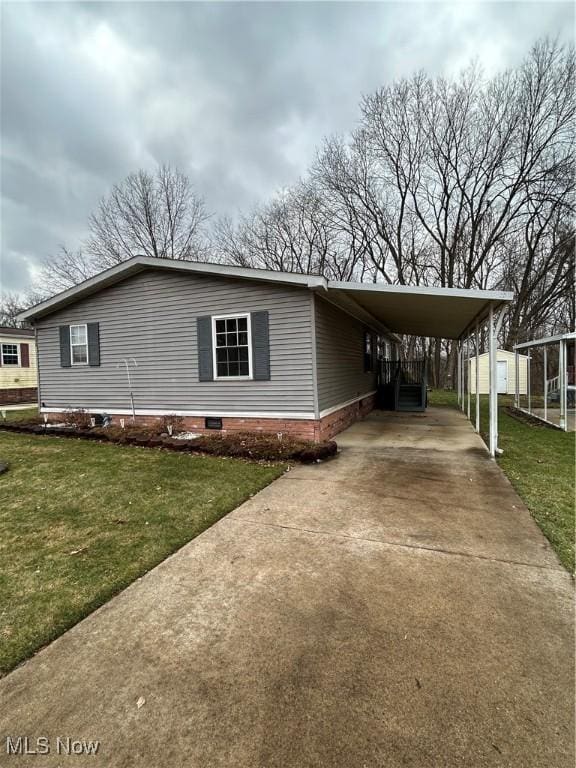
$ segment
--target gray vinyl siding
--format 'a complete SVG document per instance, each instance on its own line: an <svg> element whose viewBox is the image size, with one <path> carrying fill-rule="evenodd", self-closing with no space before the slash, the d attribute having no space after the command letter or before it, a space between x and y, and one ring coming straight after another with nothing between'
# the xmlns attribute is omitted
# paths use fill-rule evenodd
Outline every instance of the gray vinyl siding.
<svg viewBox="0 0 576 768"><path fill-rule="evenodd" d="M364 333L367 327L359 321L323 299L315 297L315 316L318 405L320 412L346 402L376 389L376 374L364 372Z"/></svg>
<svg viewBox="0 0 576 768"><path fill-rule="evenodd" d="M119 366L124 358L135 358L139 367L131 371L136 408L141 410L310 413L314 412L312 361L312 295L307 289L236 279L148 270L37 321L39 360L41 375L40 401L47 407L104 409L130 409L125 368ZM269 313L271 379L267 381L199 381L196 318L200 316L254 312L266 309ZM98 322L100 337L100 367L76 366L62 368L60 364L59 325Z"/></svg>

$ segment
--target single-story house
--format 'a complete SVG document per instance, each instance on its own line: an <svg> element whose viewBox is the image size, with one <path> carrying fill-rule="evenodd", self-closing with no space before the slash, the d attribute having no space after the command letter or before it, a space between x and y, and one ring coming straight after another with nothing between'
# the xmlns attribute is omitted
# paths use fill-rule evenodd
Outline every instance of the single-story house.
<svg viewBox="0 0 576 768"><path fill-rule="evenodd" d="M516 374L515 353L504 349L498 349L496 353L497 357L497 394L516 394ZM489 356L487 352L478 356L479 394L484 395L489 393ZM527 395L528 371L529 361L527 356L519 354L518 371L519 394ZM469 377L471 394L476 394L476 356L469 358Z"/></svg>
<svg viewBox="0 0 576 768"><path fill-rule="evenodd" d="M37 376L36 348L33 330L1 326L0 331L0 404L33 403L37 400Z"/></svg>
<svg viewBox="0 0 576 768"><path fill-rule="evenodd" d="M378 356L397 357L399 333L457 338L509 302L509 293L334 282L318 276L136 256L22 313L19 317L35 326L40 376L39 401L42 413L57 414L73 408L144 423L168 415L181 415L187 428L196 432L211 429L245 431L263 430L317 440L330 438L375 407L378 382Z"/></svg>

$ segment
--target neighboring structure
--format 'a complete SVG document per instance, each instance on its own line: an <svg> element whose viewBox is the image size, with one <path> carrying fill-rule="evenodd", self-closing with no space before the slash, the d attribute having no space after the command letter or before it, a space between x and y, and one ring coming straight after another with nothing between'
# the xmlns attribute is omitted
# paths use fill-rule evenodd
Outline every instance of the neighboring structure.
<svg viewBox="0 0 576 768"><path fill-rule="evenodd" d="M37 381L38 377L36 359L36 350L33 331L28 329L22 329L6 327L0 327L0 404L33 403L37 402Z"/></svg>
<svg viewBox="0 0 576 768"><path fill-rule="evenodd" d="M186 427L196 432L208 429L278 432L315 440L330 438L375 407L378 382L378 350L392 350L399 342L395 332L455 338L499 311L512 298L508 293L333 282L322 277L199 263L136 257L22 313L19 317L35 324L39 356L41 410L47 413L61 413L70 408L145 421L173 413L184 417Z"/></svg>
<svg viewBox="0 0 576 768"><path fill-rule="evenodd" d="M519 349L528 354L528 382L527 391L523 393L517 387L515 393L515 406L533 416L565 431L576 431L576 331L521 343L515 346L516 362L517 368L521 357ZM530 367L539 355L539 380L534 380Z"/></svg>
<svg viewBox="0 0 576 768"><path fill-rule="evenodd" d="M501 349L497 349L497 394L508 394L513 395L516 391L516 376L518 372L518 392L523 395L527 393L528 369L528 356L518 355L518 371L516 368L515 353ZM478 356L479 377L479 394L484 395L489 394L489 356L487 352ZM470 367L469 374L469 380L472 394L476 394L476 358L472 357L467 361Z"/></svg>

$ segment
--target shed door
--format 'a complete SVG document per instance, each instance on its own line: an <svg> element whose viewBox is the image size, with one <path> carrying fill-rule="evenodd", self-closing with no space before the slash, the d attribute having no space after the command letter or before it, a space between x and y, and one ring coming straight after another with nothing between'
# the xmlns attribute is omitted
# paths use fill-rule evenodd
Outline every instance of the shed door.
<svg viewBox="0 0 576 768"><path fill-rule="evenodd" d="M507 361L497 361L497 392L500 394L506 394L508 389L508 365Z"/></svg>

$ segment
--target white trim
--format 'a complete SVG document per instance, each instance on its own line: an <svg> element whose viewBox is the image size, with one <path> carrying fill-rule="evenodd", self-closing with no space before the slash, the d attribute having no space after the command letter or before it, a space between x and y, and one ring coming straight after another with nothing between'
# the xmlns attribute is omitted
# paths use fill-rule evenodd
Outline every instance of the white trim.
<svg viewBox="0 0 576 768"><path fill-rule="evenodd" d="M89 364L88 334L87 329L87 323L77 323L69 325L70 362L72 366L85 366ZM79 328L81 327L85 328L85 336L86 340L85 343L72 343L72 328ZM86 362L74 362L73 348L76 347L85 347L86 351Z"/></svg>
<svg viewBox="0 0 576 768"><path fill-rule="evenodd" d="M377 390L373 390L366 393L332 407L319 412L319 418L321 419L343 408L353 404L377 393Z"/></svg>
<svg viewBox="0 0 576 768"><path fill-rule="evenodd" d="M576 339L576 332L567 333L556 335L518 344L514 346L514 350L535 346L552 344L564 340Z"/></svg>
<svg viewBox="0 0 576 768"><path fill-rule="evenodd" d="M515 355L515 352L501 348L498 348L496 353L501 354L513 356ZM485 352L477 356L481 359L488 357L489 352ZM529 355L525 355L518 353L518 357L527 360ZM471 355L470 360L475 356Z"/></svg>
<svg viewBox="0 0 576 768"><path fill-rule="evenodd" d="M232 314L212 316L212 346L213 368L213 381L248 381L253 380L252 345L251 332L251 314L245 312ZM248 361L249 375L227 376L218 376L217 371L216 348L216 320L239 319L242 318L247 318L248 352Z"/></svg>
<svg viewBox="0 0 576 768"><path fill-rule="evenodd" d="M20 342L10 341L8 342L0 342L0 361L1 367L13 368L17 368L21 367L21 355ZM6 346L15 346L16 348L17 363L4 363L4 356L3 347Z"/></svg>
<svg viewBox="0 0 576 768"><path fill-rule="evenodd" d="M422 286L394 285L382 283L365 283L334 281L328 281L328 290L335 289L349 291L366 291L376 293L391 293L409 295L421 295L439 297L477 298L487 301L511 301L514 297L513 292L505 291L447 288Z"/></svg>
<svg viewBox="0 0 576 768"><path fill-rule="evenodd" d="M290 412L258 412L204 411L179 410L171 409L138 409L134 412L136 416L155 416L176 415L186 417L209 417L275 419L298 420L317 420L314 413ZM81 405L39 408L41 413L62 413L70 409L81 409L91 414L100 413L106 413L112 415L122 415L131 416L129 408L120 409L100 407L85 408Z"/></svg>
<svg viewBox="0 0 576 768"><path fill-rule="evenodd" d="M136 416L156 416L173 415L193 417L253 418L270 419L311 420L316 421L354 403L376 394L377 390L372 390L361 395L321 411L318 417L313 413L293 412L259 412L205 411L200 411L165 409L136 409ZM126 409L118 409L102 407L82 409L89 413L107 413L111 415L130 415ZM62 413L73 406L68 405L59 407L45 407L40 409L40 413ZM76 408L82 408L82 406L74 406Z"/></svg>

